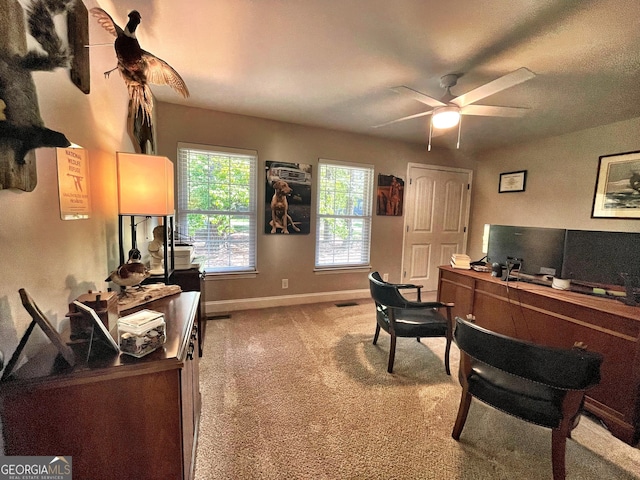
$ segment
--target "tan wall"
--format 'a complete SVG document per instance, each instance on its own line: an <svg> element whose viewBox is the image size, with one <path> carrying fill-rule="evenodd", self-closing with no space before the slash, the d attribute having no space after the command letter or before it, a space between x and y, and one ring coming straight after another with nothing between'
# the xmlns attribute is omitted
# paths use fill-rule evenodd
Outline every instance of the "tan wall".
<svg viewBox="0 0 640 480"><path fill-rule="evenodd" d="M590 213L599 155L639 149L637 140L640 118L519 146L485 153L476 160L464 157L464 151L426 153L424 146L376 139L372 137L161 103L157 105L159 152L175 160L177 141L257 149L261 167L266 160L309 163L316 166L319 157L374 164L377 173L397 175L405 179L408 162L470 168L475 169L468 251L473 258L479 258L483 223L497 223L601 230L640 231L640 222L633 220L590 219ZM113 51L106 49L92 49L92 93L86 96L71 83L65 70L34 74L42 117L48 127L64 132L73 141L89 149L93 212L90 220L60 221L57 192L55 150L37 149L38 185L34 191L0 190L0 305L0 348L8 359L31 319L19 302L18 288L26 288L57 327L64 320L69 302L89 289L106 289L104 279L117 262L115 151L134 151L125 130L126 92L120 77L104 78L102 72L114 64ZM367 288L363 273L313 274L315 227L308 236L259 235L257 278L210 282L209 299L252 298ZM403 218L373 216L372 268L389 273L392 281L400 280ZM497 194L499 172L528 169L526 193ZM289 290L280 289L280 278L289 278ZM262 181L257 198L264 198Z"/></svg>
<svg viewBox="0 0 640 480"><path fill-rule="evenodd" d="M159 152L175 160L177 141L258 149L261 167L267 159L316 164L319 157L374 164L377 173L392 174L405 178L408 162L475 169L469 247L472 258L479 256L483 223L509 223L526 225L628 231L640 231L640 221L590 219L591 204L599 155L639 149L637 138L640 118L527 145L483 154L477 161L464 157L464 152L426 152L424 146L382 140L372 137L159 103L158 108L158 128ZM85 95L71 83L67 70L34 74L41 114L47 127L64 132L70 140L89 149L92 213L90 220L61 221L57 190L55 150L47 148L37 150L38 184L34 191L0 190L0 347L6 360L11 356L31 319L20 303L18 288L26 288L56 328L64 326L68 303L89 289L105 290L104 278L117 263L117 213L115 175L115 151L134 151L125 129L127 96L123 81L115 74L106 80L102 73L116 65L112 48L100 47L91 49L91 95ZM285 237L260 234L258 248L258 275L256 279L210 282L209 299L250 298L367 288L364 274L317 275L312 272L314 259L314 227L310 235ZM400 280L403 218L373 216L371 267L390 274L391 281ZM517 169L529 170L526 193L497 195L498 173ZM31 354L44 339L36 329L27 351ZM289 290L280 289L280 278L289 278ZM99 26L90 22L91 37ZM257 198L264 198L262 182Z"/></svg>
<svg viewBox="0 0 640 480"><path fill-rule="evenodd" d="M56 325L64 321L68 303L88 289L106 289L104 278L117 262L115 151L133 151L125 129L126 93L118 76L105 80L101 72L113 62L112 53L105 50L92 54L92 92L87 97L71 84L65 71L35 74L42 117L48 127L62 131L73 141L89 149L93 214L90 220L62 221L59 216L54 149L37 150L38 185L34 191L0 190L0 262L3 274L0 278L0 348L8 359L31 319L19 302L18 289L24 286ZM633 220L590 219L591 205L599 155L638 149L636 138L640 119L631 120L481 155L474 176L469 247L471 258L482 257L480 249L483 223L513 224L601 230L640 231L640 222ZM474 162L456 151L459 161L447 152L426 152L423 146L382 140L371 137L160 103L158 107L159 152L175 160L177 141L258 149L261 166L267 159L316 164L319 157L375 164L376 173L393 174L405 178L408 162L474 168ZM285 237L259 234L257 279L210 282L209 299L230 299L367 289L362 273L319 275L313 273L315 228L310 235ZM394 282L400 279L403 218L373 216L372 267L388 274ZM527 190L523 193L497 194L499 172L528 169ZM280 278L289 278L289 290L280 289ZM264 196L262 181L258 198Z"/></svg>
<svg viewBox="0 0 640 480"><path fill-rule="evenodd" d="M53 325L59 328L65 323L69 302L89 289L104 290L108 287L104 280L117 261L117 211L115 177L115 152L119 150L131 151L132 145L125 132L127 101L126 87L116 74L106 81L102 72L113 66L115 59L112 49L102 48L92 53L91 93L87 96L73 85L66 70L34 74L41 114L46 126L64 133L69 140L88 149L92 210L91 219L66 221L60 219L55 148L36 149L37 185L33 192L17 190L0 190L0 320L0 347L7 362L32 319L20 303L18 290L25 287ZM37 327L28 345L27 352L35 351L39 343L46 340Z"/></svg>
<svg viewBox="0 0 640 480"><path fill-rule="evenodd" d="M178 141L258 150L260 174L258 198L261 205L264 200L264 166L266 160L312 164L315 183L319 158L371 164L375 166L375 174L393 174L406 180L408 162L444 165L471 168L472 161L454 161L447 152L426 152L424 145L415 145L378 139L370 136L358 135L231 114L162 103L158 107L158 151L175 161ZM207 300L223 300L239 298L254 298L350 290L367 289L366 273L360 272L329 274L314 273L315 237L315 214L311 213L311 234L284 236L258 233L257 267L259 274L254 278L212 280L207 283ZM400 281L403 217L374 216L372 226L371 261L372 268L389 274L392 281ZM283 290L280 284L283 277L288 279L290 288ZM317 205L312 195L312 210ZM258 224L263 225L262 212Z"/></svg>
<svg viewBox="0 0 640 480"><path fill-rule="evenodd" d="M600 219L591 218L592 205L599 159L603 155L639 150L638 133L640 129L640 118L629 120L514 147L486 153L478 158L478 166L472 197L472 212L468 249L473 259L482 257L481 246L484 223L575 229L634 232L640 232L640 220ZM498 181L500 172L527 170L526 191L518 193L498 193Z"/></svg>

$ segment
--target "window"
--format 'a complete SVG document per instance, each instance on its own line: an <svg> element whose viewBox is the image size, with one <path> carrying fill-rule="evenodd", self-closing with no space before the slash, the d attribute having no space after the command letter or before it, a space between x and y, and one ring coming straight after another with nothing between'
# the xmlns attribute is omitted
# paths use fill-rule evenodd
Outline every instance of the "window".
<svg viewBox="0 0 640 480"><path fill-rule="evenodd" d="M319 163L318 186L316 252L315 265L318 269L357 266L367 266L369 262L374 170L372 166L345 163L320 159Z"/></svg>
<svg viewBox="0 0 640 480"><path fill-rule="evenodd" d="M187 238L194 246L195 255L205 257L204 265L207 272L246 272L255 271L256 264L257 203L256 199L257 185L257 151L179 143L178 148L178 199L176 225L180 238Z"/></svg>

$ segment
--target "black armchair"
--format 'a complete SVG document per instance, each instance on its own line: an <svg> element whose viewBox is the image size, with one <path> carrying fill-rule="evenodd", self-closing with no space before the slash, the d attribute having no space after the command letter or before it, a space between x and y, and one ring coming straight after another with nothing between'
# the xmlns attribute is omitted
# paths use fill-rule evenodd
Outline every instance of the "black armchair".
<svg viewBox="0 0 640 480"><path fill-rule="evenodd" d="M446 337L445 362L446 373L450 376L449 355L452 339L453 320L451 314L453 304L437 302L421 302L420 291L421 286L410 284L394 284L383 281L378 272L372 272L369 276L370 289L376 308L376 329L373 341L374 346L378 339L381 328L390 334L391 339L387 372L392 373L395 355L396 337L415 337L419 342L421 338L434 337ZM400 289L418 289L418 301L412 301L407 299L400 293ZM446 317L437 311L441 308L446 308Z"/></svg>
<svg viewBox="0 0 640 480"><path fill-rule="evenodd" d="M578 422L586 390L598 384L600 380L600 368L603 358L601 354L580 349L562 349L538 345L508 337L485 329L460 318L456 318L455 340L461 352L459 376L463 391L457 417L452 434L453 439L459 440L469 409L472 397L519 418L552 429L552 463L554 480L565 479L565 455L566 439Z"/></svg>

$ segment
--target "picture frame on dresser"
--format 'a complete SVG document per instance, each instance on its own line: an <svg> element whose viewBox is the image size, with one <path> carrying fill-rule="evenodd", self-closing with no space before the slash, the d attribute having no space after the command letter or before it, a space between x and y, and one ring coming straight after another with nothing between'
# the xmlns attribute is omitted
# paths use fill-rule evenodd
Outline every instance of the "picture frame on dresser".
<svg viewBox="0 0 640 480"><path fill-rule="evenodd" d="M627 152L600 156L598 166L591 218L613 218L640 219L640 151Z"/></svg>
<svg viewBox="0 0 640 480"><path fill-rule="evenodd" d="M91 320L92 324L93 332L97 331L97 337L101 338L110 348L116 352L120 352L119 346L98 316L94 309L74 299L73 304ZM92 332L92 338L94 336Z"/></svg>
<svg viewBox="0 0 640 480"><path fill-rule="evenodd" d="M21 354L36 324L39 325L42 330L48 338L56 347L59 353L69 366L73 367L76 362L75 354L69 345L66 344L60 334L49 321L26 290L22 288L18 290L22 304L32 318L32 321L22 337L10 360L7 364L2 374L1 381L7 379L12 373L17 364Z"/></svg>

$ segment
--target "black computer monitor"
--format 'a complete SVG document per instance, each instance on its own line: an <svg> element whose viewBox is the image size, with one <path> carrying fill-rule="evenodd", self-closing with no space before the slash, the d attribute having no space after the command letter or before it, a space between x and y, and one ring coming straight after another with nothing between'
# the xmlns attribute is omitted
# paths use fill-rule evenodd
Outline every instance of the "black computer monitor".
<svg viewBox="0 0 640 480"><path fill-rule="evenodd" d="M624 280L620 273L627 273L633 276L640 276L640 233L601 231L567 230L562 276L572 280L609 285L624 285Z"/></svg>
<svg viewBox="0 0 640 480"><path fill-rule="evenodd" d="M531 275L559 275L562 270L564 246L566 230L562 229L497 225L490 225L487 258L489 262L506 265L508 258L516 258L521 260L515 262L520 264L520 272Z"/></svg>

